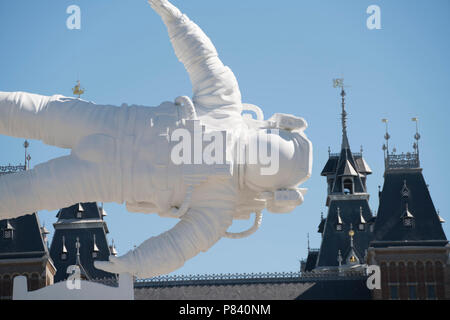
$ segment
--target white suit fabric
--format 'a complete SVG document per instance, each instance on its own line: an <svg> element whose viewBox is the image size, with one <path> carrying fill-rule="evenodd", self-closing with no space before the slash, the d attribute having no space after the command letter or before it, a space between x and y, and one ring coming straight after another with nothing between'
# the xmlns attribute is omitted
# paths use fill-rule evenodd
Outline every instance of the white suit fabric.
<svg viewBox="0 0 450 320"><path fill-rule="evenodd" d="M57 95L49 97L21 92L0 92L0 134L24 138L41 140L46 144L72 149L71 154L36 166L31 170L0 177L0 218L15 217L40 210L55 210L81 202L126 202L129 211L156 212L162 215L182 205L187 191L186 179L194 180L189 210L180 217L180 222L170 230L156 237L150 238L134 250L119 258L111 257L109 262L96 262L97 267L114 273L129 272L141 278L155 276L171 272L182 266L184 262L202 251L206 251L224 235L231 224L240 198L238 178L232 164L188 168L171 164L169 135L178 127L190 127L193 121L181 106L167 101L155 108L123 105L119 107L103 105ZM239 88L233 72L221 62L213 45L201 29L167 1L163 0L148 1L166 24L176 55L188 71L193 87L193 100L198 121L209 131L226 130L227 151L232 153L237 139L246 127L241 115L242 105Z"/></svg>

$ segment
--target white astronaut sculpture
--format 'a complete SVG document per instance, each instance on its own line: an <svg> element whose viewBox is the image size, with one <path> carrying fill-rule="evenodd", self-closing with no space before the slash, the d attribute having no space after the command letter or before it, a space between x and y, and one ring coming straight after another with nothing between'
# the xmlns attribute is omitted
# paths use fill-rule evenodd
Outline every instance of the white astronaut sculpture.
<svg viewBox="0 0 450 320"><path fill-rule="evenodd" d="M111 256L109 261L96 261L96 267L114 273L128 272L142 278L155 276L172 272L201 251L206 251L222 237L240 238L254 232L261 221L261 211L265 208L272 212L289 212L302 203L304 190L296 188L310 177L312 164L312 145L303 132L307 125L304 119L289 115L277 114L265 121L259 108L242 103L238 84L232 71L221 62L211 41L198 26L166 0L149 0L150 5L162 18L167 27L176 55L188 71L193 87L193 99L179 97L173 102L165 102L157 107L97 105L93 103L60 95L44 96L20 92L0 92L0 134L17 137L40 140L47 144L72 149L71 154L38 165L32 170L0 177L0 219L16 217L40 210L54 210L81 202L126 202L128 211L157 213L161 216L180 218L179 222L170 230L147 240L135 249L120 257ZM241 234L227 233L233 219L248 219L251 213L256 213L255 226ZM244 110L254 111L258 117L254 120L242 114ZM271 158L267 157L269 148Z"/></svg>

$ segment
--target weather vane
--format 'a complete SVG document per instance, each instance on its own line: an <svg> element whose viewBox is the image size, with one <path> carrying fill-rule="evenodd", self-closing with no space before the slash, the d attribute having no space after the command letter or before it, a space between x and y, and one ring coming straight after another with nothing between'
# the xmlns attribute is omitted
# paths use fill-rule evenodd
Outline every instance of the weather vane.
<svg viewBox="0 0 450 320"><path fill-rule="evenodd" d="M338 79L333 79L333 86L334 88L338 88L338 87L342 89L344 88L344 79L342 78L336 78Z"/></svg>
<svg viewBox="0 0 450 320"><path fill-rule="evenodd" d="M72 89L73 94L78 96L79 99L81 95L84 94L85 90L84 88L81 88L81 85L79 80L77 80L77 83L75 87L73 88Z"/></svg>

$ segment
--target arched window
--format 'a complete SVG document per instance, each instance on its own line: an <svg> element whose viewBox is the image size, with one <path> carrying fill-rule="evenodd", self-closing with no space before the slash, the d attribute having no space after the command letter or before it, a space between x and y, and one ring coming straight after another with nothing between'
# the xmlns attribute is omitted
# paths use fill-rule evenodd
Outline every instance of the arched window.
<svg viewBox="0 0 450 320"><path fill-rule="evenodd" d="M349 178L346 178L343 182L343 186L344 194L353 194L353 179Z"/></svg>

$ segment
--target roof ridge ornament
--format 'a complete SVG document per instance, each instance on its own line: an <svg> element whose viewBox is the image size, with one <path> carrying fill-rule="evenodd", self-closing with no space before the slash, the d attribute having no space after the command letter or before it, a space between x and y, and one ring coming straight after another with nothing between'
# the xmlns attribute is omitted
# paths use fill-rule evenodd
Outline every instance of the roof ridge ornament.
<svg viewBox="0 0 450 320"><path fill-rule="evenodd" d="M342 219L340 215L340 207L337 207L337 216L338 224L342 225L343 223Z"/></svg>
<svg viewBox="0 0 450 320"><path fill-rule="evenodd" d="M409 210L408 204L406 201L405 206L404 218L414 218L414 217L410 211Z"/></svg>
<svg viewBox="0 0 450 320"><path fill-rule="evenodd" d="M65 254L68 252L66 247L65 244L65 237L63 234L62 239L63 244L62 249L62 253L66 253Z"/></svg>
<svg viewBox="0 0 450 320"><path fill-rule="evenodd" d="M361 205L360 208L360 224L366 224L366 222L363 216L363 209Z"/></svg>
<svg viewBox="0 0 450 320"><path fill-rule="evenodd" d="M437 213L439 220L440 223L445 223L445 220L441 217L439 209L438 208Z"/></svg>
<svg viewBox="0 0 450 320"><path fill-rule="evenodd" d="M401 193L402 197L409 198L410 194L409 190L406 183L406 178L404 181L404 184L401 190Z"/></svg>

